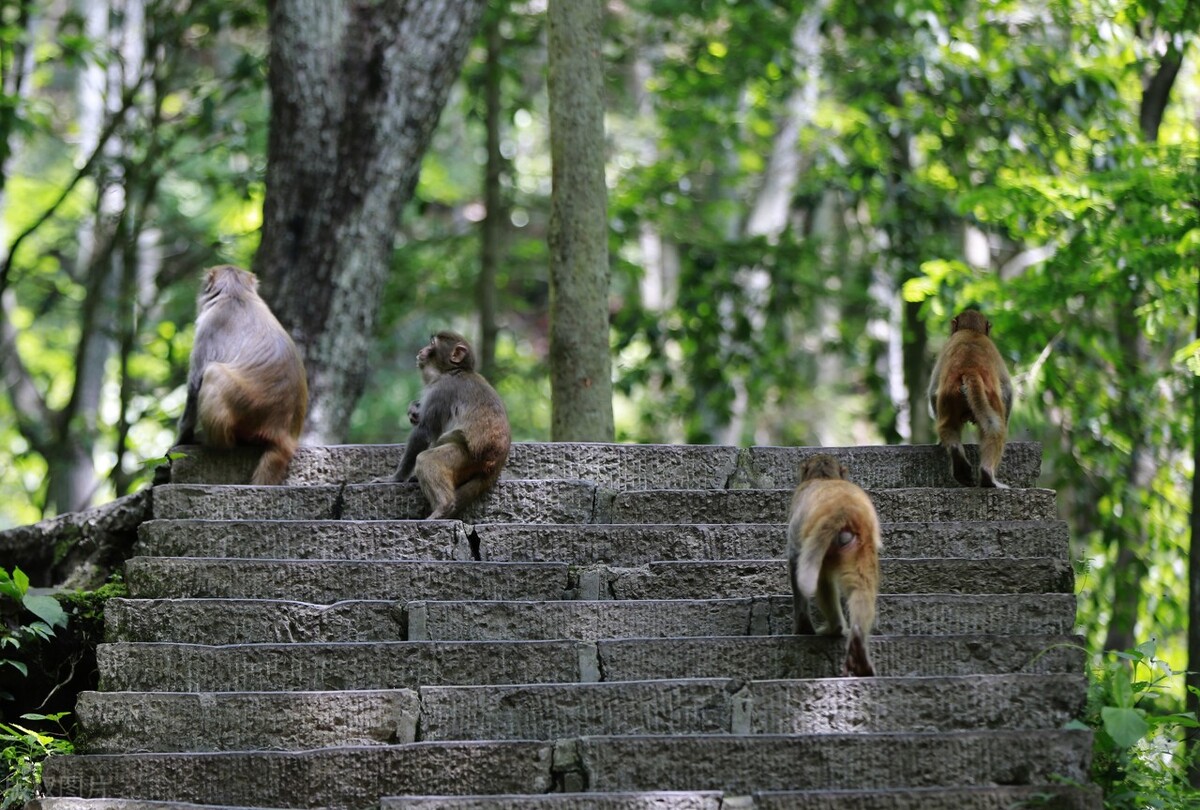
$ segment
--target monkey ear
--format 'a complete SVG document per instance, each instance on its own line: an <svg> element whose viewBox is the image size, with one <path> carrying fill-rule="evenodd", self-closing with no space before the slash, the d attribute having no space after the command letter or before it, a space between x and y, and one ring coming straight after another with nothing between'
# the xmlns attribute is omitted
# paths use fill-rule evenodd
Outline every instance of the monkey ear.
<svg viewBox="0 0 1200 810"><path fill-rule="evenodd" d="M451 363L457 365L463 362L469 351L467 345L464 343L460 342L455 344L451 352L450 359Z"/></svg>
<svg viewBox="0 0 1200 810"><path fill-rule="evenodd" d="M960 320L956 317L951 320L951 335L958 330L958 320Z"/></svg>

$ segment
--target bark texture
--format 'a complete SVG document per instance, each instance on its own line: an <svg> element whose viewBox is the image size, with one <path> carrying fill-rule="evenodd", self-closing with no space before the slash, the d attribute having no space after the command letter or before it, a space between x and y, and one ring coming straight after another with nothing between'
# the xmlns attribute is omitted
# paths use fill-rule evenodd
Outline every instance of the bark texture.
<svg viewBox="0 0 1200 810"><path fill-rule="evenodd" d="M550 274L550 353L552 404L552 441L612 441L614 437L609 329L609 278L606 210L603 74L601 47L602 0L551 0L548 7L549 101L552 166L552 194L549 230Z"/></svg>
<svg viewBox="0 0 1200 810"><path fill-rule="evenodd" d="M365 384L369 344L374 334L400 212L413 193L421 160L483 10L483 0L418 0L383 2L364 0L276 0L270 6L270 84L272 111L262 243L254 261L264 296L302 352L309 375L310 404L304 440L328 444L344 440L352 412Z"/></svg>

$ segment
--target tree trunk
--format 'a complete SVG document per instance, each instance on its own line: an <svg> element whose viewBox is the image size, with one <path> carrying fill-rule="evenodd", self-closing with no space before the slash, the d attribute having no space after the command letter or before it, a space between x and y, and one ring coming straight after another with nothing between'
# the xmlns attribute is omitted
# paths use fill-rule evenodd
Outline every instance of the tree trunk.
<svg viewBox="0 0 1200 810"><path fill-rule="evenodd" d="M1187 639L1186 710L1200 718L1200 697L1196 693L1200 688L1200 611L1200 488L1197 484L1197 473L1200 469L1200 376L1193 375L1191 388L1192 400L1191 426L1193 465L1190 524L1191 534L1188 564L1188 618ZM1200 757L1191 756L1188 776L1192 787L1200 788ZM1194 754L1200 741L1200 729L1187 729L1186 736L1188 751ZM1200 280L1197 282L1197 294L1196 339L1200 341Z"/></svg>
<svg viewBox="0 0 1200 810"><path fill-rule="evenodd" d="M548 242L550 255L550 356L552 399L552 441L611 441L614 435L609 327L609 272L607 247L603 75L601 47L602 0L550 0L548 8L549 102L552 168L552 192Z"/></svg>
<svg viewBox="0 0 1200 810"><path fill-rule="evenodd" d="M421 161L482 11L484 0L432 0L382 3L357 0L273 0L268 11L271 40L269 79L272 107L262 241L253 265L262 280L262 293L302 351L308 373L310 401L304 440L325 444L343 440L366 378L368 352L377 322L384 281L390 269L394 235L403 205L411 198Z"/></svg>
<svg viewBox="0 0 1200 810"><path fill-rule="evenodd" d="M500 55L503 44L499 23L501 14L493 10L486 23L486 37L487 57L484 89L486 138L486 165L484 193L486 216L483 222L480 273L477 283L477 298L480 320L480 331L477 356L479 373L495 382L495 358L498 329L496 317L497 303L496 279L502 256L507 211L502 192L501 179L505 161L501 151L501 122L502 112Z"/></svg>

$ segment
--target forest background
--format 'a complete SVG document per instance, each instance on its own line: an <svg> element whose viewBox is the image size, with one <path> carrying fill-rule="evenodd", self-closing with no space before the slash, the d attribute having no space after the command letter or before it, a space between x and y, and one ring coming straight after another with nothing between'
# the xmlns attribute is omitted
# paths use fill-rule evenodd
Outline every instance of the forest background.
<svg viewBox="0 0 1200 810"><path fill-rule="evenodd" d="M1187 666L1189 533L1200 373L1197 327L1200 254L1200 85L1193 46L1200 10L1195 0L906 0L885 4L816 0L608 0L604 25L609 337L616 441L833 446L934 441L923 392L954 312L970 304L987 312L1018 389L1010 438L1044 443L1042 485L1056 488L1078 560L1079 624L1094 649L1126 649L1155 638L1159 657L1177 671ZM270 9L257 0L2 0L0 13L0 530L139 490L170 446L182 407L197 288L204 267L223 262L255 266L268 174ZM341 417L323 422L309 440L391 444L407 437L406 407L420 387L413 356L432 331L452 326L482 343L485 369L508 405L516 440L550 439L549 311L550 145L547 123L545 0L489 4L436 124L413 193L391 235L384 289L340 292L379 303L379 317L357 350L369 371Z"/></svg>

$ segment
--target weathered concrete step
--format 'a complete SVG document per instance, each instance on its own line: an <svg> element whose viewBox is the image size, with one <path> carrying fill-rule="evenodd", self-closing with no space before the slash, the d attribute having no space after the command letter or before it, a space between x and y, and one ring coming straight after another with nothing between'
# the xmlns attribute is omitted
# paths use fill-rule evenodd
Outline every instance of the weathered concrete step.
<svg viewBox="0 0 1200 810"><path fill-rule="evenodd" d="M513 601L423 601L351 600L325 605L279 600L211 599L109 600L104 611L107 641L168 641L203 644L423 640L499 640L636 638L649 637L790 634L792 613L790 596L717 599ZM1076 601L1071 593L1001 595L882 594L878 601L878 632L884 634L1064 634L1072 631Z"/></svg>
<svg viewBox="0 0 1200 810"><path fill-rule="evenodd" d="M682 491L680 490L630 491L616 493L600 510L596 523L660 523L683 524L736 523L786 523L793 490L762 490ZM943 489L908 488L868 490L881 522L992 521L1049 520L1056 518L1054 490L1044 489L993 489L971 488Z"/></svg>
<svg viewBox="0 0 1200 810"><path fill-rule="evenodd" d="M792 490L648 490L613 492L586 481L540 480L505 480L461 516L465 522L563 524L597 523L638 524L786 523ZM165 485L155 488L152 511L156 519L367 520L419 519L429 512L416 484L363 484L342 486L264 487L221 485ZM907 488L869 490L882 522L1055 520L1054 491L1050 489Z"/></svg>
<svg viewBox="0 0 1200 810"><path fill-rule="evenodd" d="M615 562L634 564L665 560L766 559L782 555L786 540L785 524L616 525L478 524L472 526L456 521L286 521L153 520L140 525L139 553L148 556L269 558L273 559L394 559L471 560L522 562L561 561L576 564ZM1053 521L883 523L884 557L909 558L1069 557L1068 529L1065 521Z"/></svg>
<svg viewBox="0 0 1200 810"><path fill-rule="evenodd" d="M567 810L848 810L1012 810L1016 808L1039 808L1043 810L1101 810L1103 804L1100 789L1044 784L1018 787L933 788L863 791L859 790L764 792L751 796L727 795L718 791L686 792L561 793L509 796L410 796L386 797L381 800L380 810ZM45 810L104 810L108 808L72 807ZM111 810L143 810L139 808L115 807Z"/></svg>
<svg viewBox="0 0 1200 810"><path fill-rule="evenodd" d="M755 597L746 599L523 602L412 602L407 605L409 639L476 640L560 638L591 640L610 638L655 638L685 636L790 634L792 623L791 597ZM877 632L890 635L993 634L1065 634L1071 632L1075 615L1075 597L1068 594L967 595L881 595L878 601Z"/></svg>
<svg viewBox="0 0 1200 810"><path fill-rule="evenodd" d="M183 802L142 800L138 799L105 798L53 797L42 797L26 804L26 810L283 810L279 808L274 809L257 807L252 808L245 806L237 807L226 805L205 805Z"/></svg>
<svg viewBox="0 0 1200 810"><path fill-rule="evenodd" d="M418 519L425 517L430 511L416 483L402 484L327 485L304 487L261 487L234 485L164 485L154 488L153 516L158 519L186 518L255 520ZM597 484L576 480L510 480L500 482L494 489L466 510L461 517L467 522L538 523L595 523Z"/></svg>
<svg viewBox="0 0 1200 810"><path fill-rule="evenodd" d="M711 791L740 792L810 789L867 789L1047 784L1054 778L1087 781L1092 734L1082 731L980 731L918 734L719 735L588 737L549 744L532 742L436 743L320 749L302 752L256 752L83 755L52 757L44 765L47 796L110 796L230 805L350 808L376 807L381 796L407 794L545 793L558 778L566 785L585 782L590 791Z"/></svg>
<svg viewBox="0 0 1200 810"><path fill-rule="evenodd" d="M784 560L693 561L652 563L635 568L594 565L573 570L565 563L529 563L441 561L405 561L259 560L183 557L138 557L126 562L126 578L131 598L203 598L286 599L325 604L340 600L456 600L466 596L489 600L618 599L689 599L781 595L790 593ZM1066 561L1052 558L1002 559L884 559L881 564L882 586L890 593L1046 593L1073 591L1073 570Z"/></svg>
<svg viewBox="0 0 1200 810"><path fill-rule="evenodd" d="M347 747L294 752L160 753L58 756L47 759L44 769L45 791L47 796L119 797L216 805L364 810L377 807L380 796L401 793L540 793L550 790L552 746L539 742L420 743L392 746Z"/></svg>
<svg viewBox="0 0 1200 810"><path fill-rule="evenodd" d="M547 740L585 735L662 734L802 734L854 732L957 731L979 729L1058 729L1082 713L1088 689L1084 675L1035 675L751 681L727 679L683 679L582 684L541 684L466 686L423 686L419 689L317 692L237 692L207 693L83 692L75 708L84 733L79 750L86 753L248 750L301 750L320 747L456 740Z"/></svg>
<svg viewBox="0 0 1200 810"><path fill-rule="evenodd" d="M183 558L137 557L126 562L125 575L131 598L182 598L211 597L262 599L289 599L322 604L358 599L411 600L421 598L459 598L469 595L498 599L535 600L574 598L567 563L508 563L445 561L254 560L219 558Z"/></svg>
<svg viewBox="0 0 1200 810"><path fill-rule="evenodd" d="M954 487L944 451L934 445L875 447L756 447L741 449L729 446L514 442L503 477L520 479L571 478L588 479L610 489L720 489L730 487L794 488L799 461L816 452L830 453L848 465L853 479L865 487ZM298 447L285 483L292 485L365 483L393 472L400 461L403 444ZM171 465L171 480L176 483L238 484L248 482L260 452L251 448L230 452L193 447ZM1012 442L1007 445L998 477L1013 486L1026 487L1035 485L1040 469L1042 447L1038 443ZM977 446L966 446L973 463L977 458Z"/></svg>
<svg viewBox="0 0 1200 810"><path fill-rule="evenodd" d="M130 642L99 645L97 655L102 691L168 691L195 692L273 690L296 691L398 689L422 686L522 683L581 683L698 677L755 680L832 677L841 673L845 642L829 637L740 636L610 640L593 643L570 641L443 642L439 641L208 645ZM963 636L873 636L871 654L880 674L898 676L950 676L1017 673L1082 673L1087 658L1080 638L1072 636L1023 635Z"/></svg>

